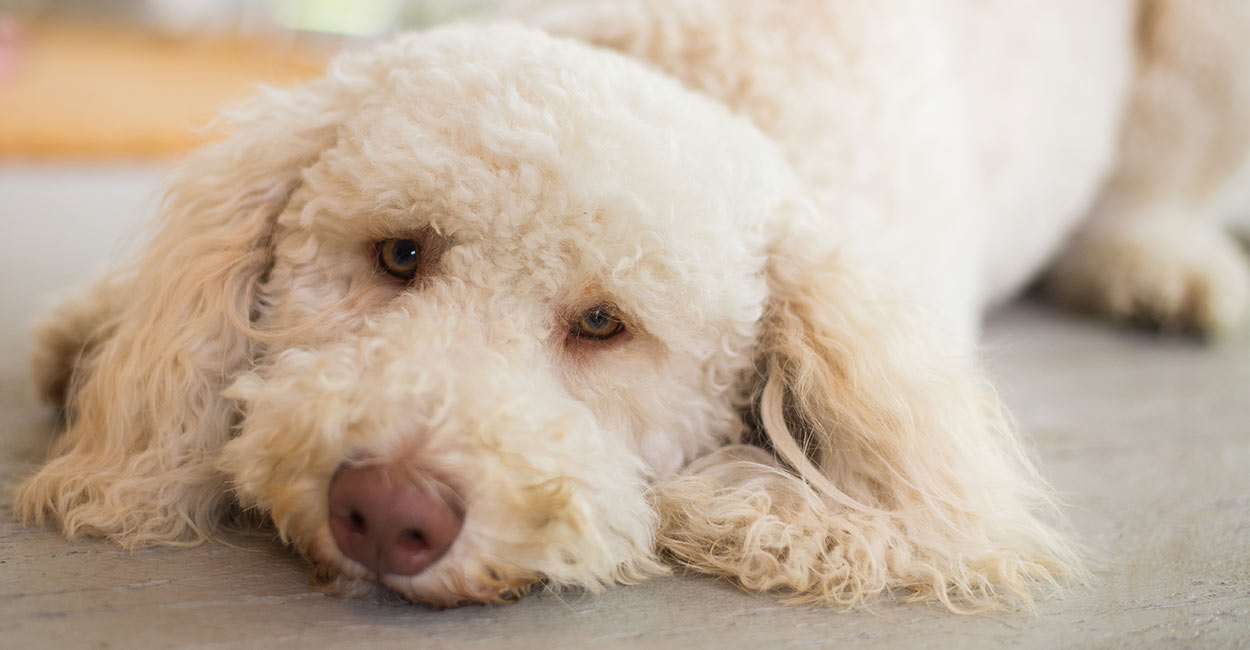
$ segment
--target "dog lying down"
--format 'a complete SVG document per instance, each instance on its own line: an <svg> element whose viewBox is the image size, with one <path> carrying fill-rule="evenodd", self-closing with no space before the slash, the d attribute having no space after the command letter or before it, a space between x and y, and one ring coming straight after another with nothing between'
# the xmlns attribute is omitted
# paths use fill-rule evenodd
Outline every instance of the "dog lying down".
<svg viewBox="0 0 1250 650"><path fill-rule="evenodd" d="M884 11L868 0L785 3L655 0L651 2L544 2L514 10L526 26L501 21L433 29L335 59L324 78L290 90L272 90L229 116L234 135L192 154L172 181L149 243L137 259L64 303L38 327L34 374L43 398L65 407L67 426L46 463L15 492L22 521L135 546L201 542L241 512L261 513L310 564L320 587L342 596L394 595L439 607L513 600L535 584L596 590L685 567L800 601L853 605L884 595L937 601L958 612L1029 601L1086 575L1069 530L974 355L980 313L1040 276L1045 292L1066 304L1181 331L1208 332L1236 325L1246 304L1247 264L1216 223L1222 199L1250 156L1249 5L1239 1L912 2Z"/></svg>

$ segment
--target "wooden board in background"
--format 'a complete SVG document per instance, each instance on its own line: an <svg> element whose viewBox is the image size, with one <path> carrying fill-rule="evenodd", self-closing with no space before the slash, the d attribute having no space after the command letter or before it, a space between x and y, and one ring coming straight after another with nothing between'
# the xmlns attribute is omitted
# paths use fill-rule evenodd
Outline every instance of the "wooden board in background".
<svg viewBox="0 0 1250 650"><path fill-rule="evenodd" d="M125 158L177 155L214 136L205 127L223 106L250 97L259 83L287 86L320 74L327 57L321 50L274 43L213 40L192 41L176 40L122 27L97 25L47 24L19 26L4 70L0 70L0 159L78 159Z"/></svg>

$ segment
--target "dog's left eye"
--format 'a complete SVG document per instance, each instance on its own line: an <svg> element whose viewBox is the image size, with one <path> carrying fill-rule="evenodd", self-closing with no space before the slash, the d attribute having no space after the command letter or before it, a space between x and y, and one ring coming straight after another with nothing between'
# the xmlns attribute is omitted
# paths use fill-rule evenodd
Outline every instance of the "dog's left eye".
<svg viewBox="0 0 1250 650"><path fill-rule="evenodd" d="M390 275L406 280L410 280L414 278L420 266L421 258L421 251L418 242L412 239L388 239L380 242L377 247L379 265Z"/></svg>
<svg viewBox="0 0 1250 650"><path fill-rule="evenodd" d="M573 325L572 334L579 337L594 340L605 340L613 337L624 331L624 326L621 320L609 306L599 305L585 312Z"/></svg>

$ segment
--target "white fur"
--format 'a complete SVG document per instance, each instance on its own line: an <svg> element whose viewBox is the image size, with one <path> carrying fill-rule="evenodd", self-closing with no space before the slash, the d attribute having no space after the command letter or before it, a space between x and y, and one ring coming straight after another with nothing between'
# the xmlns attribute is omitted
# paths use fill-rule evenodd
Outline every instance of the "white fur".
<svg viewBox="0 0 1250 650"><path fill-rule="evenodd" d="M1060 515L972 352L981 310L1031 280L1091 206L1146 206L1136 181L1103 182L1109 174L1157 175L1137 139L1172 137L1204 162L1203 139L1183 127L1136 126L1139 113L1200 110L1216 122L1249 105L1241 71L1215 66L1235 45L1202 59L1207 96L1230 97L1234 107L1163 108L1141 84L1154 65L1183 93L1186 54L1134 40L1169 16L1177 2L945 2L903 2L887 13L867 2L528 2L512 15L580 42L509 24L441 28L336 59L325 78L289 91L271 91L232 117L236 134L189 157L174 183L144 256L65 307L43 325L35 367L43 395L66 404L70 423L47 464L18 489L17 504L23 519L125 544L192 543L211 535L235 502L270 519L336 594L390 593L439 606L510 599L536 581L592 589L664 572L663 559L802 600L852 605L886 592L935 599L958 611L1022 600L1084 574ZM378 576L339 552L328 529L326 493L340 466L382 462L403 480L445 483L466 519L452 550L416 577ZM1205 330L1234 324L1244 307L1245 262L1201 219L1202 236L1144 235L1172 263L1139 273L1148 245L1099 261L1059 258L1050 282L1077 304L1122 311L1090 284L1144 284L1132 294L1163 321ZM1247 158L1243 128L1200 183L1175 192L1168 205L1204 205ZM418 238L427 260L409 286L378 270L372 246L389 237ZM628 333L599 343L568 334L581 312L606 302L621 311ZM1169 288L1184 273L1183 294L1242 285L1206 311ZM1148 210L1164 233L1191 232L1161 210ZM1206 34L1212 20L1177 20L1174 29ZM1130 229L1100 226L1101 241L1123 241Z"/></svg>

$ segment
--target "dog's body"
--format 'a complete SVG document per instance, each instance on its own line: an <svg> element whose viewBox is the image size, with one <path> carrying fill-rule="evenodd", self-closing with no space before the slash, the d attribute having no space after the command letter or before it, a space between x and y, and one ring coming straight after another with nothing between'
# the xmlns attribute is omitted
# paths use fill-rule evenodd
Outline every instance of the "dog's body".
<svg viewBox="0 0 1250 650"><path fill-rule="evenodd" d="M336 62L326 79L267 97L240 118L236 137L194 155L172 187L155 240L142 259L63 307L41 328L35 375L45 397L66 404L70 425L47 465L18 490L23 517L135 545L204 539L237 500L268 515L337 593L364 595L380 588L435 605L500 600L537 579L591 588L660 572L659 555L759 590L784 589L804 599L849 603L898 587L957 606L990 604L1081 573L1045 487L1024 455L996 396L969 359L981 313L1044 270L1051 293L1078 306L1205 331L1235 324L1246 306L1246 264L1214 223L1221 199L1250 153L1250 76L1242 69L1250 12L1235 2L1023 2L911 2L884 13L871 1L770 3L656 2L533 3L516 11L526 23L632 54L633 60L521 27L465 26L416 35Z"/></svg>
<svg viewBox="0 0 1250 650"><path fill-rule="evenodd" d="M1176 240L1207 239L1195 248L1211 251L1212 232L1206 226L1221 208L1219 196L1247 161L1250 64L1245 63L1246 15L1237 2L1189 8L1184 3L1127 1L1035 3L1012 1L913 3L886 11L872 3L811 1L785 4L695 2L599 3L554 3L557 9L532 18L550 30L602 44L644 59L748 116L775 140L833 213L872 222L876 246L906 286L967 340L973 340L983 309L1008 299L1039 274L1083 219L1101 222L1084 229L1115 228L1106 222L1131 220L1129 241L1090 243L1086 232L1076 242L1103 249L1081 257L1102 257L1144 286L1102 286L1104 282L1134 283L1067 258L1058 265L1066 286L1056 289L1082 305L1129 317L1136 308L1179 328L1217 329L1237 323L1246 291L1233 248L1217 244L1219 261L1169 259L1168 266L1205 265L1214 286L1192 288L1199 296L1152 296L1144 266L1185 247ZM1144 221L1177 220L1178 228L1150 234ZM1173 303L1188 299L1211 302L1186 316Z"/></svg>

